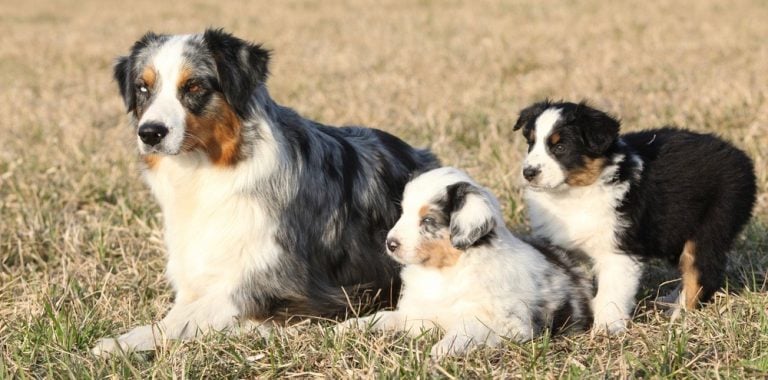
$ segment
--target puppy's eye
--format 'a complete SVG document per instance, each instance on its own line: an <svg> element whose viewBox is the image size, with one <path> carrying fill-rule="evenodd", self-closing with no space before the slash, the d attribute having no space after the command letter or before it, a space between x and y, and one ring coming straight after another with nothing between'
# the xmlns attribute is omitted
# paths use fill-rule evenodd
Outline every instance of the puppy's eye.
<svg viewBox="0 0 768 380"><path fill-rule="evenodd" d="M435 224L435 219L431 217L425 217L421 220L420 225L431 225Z"/></svg>
<svg viewBox="0 0 768 380"><path fill-rule="evenodd" d="M555 154L561 154L565 152L566 151L566 147L562 144L557 144L552 148L552 152Z"/></svg>

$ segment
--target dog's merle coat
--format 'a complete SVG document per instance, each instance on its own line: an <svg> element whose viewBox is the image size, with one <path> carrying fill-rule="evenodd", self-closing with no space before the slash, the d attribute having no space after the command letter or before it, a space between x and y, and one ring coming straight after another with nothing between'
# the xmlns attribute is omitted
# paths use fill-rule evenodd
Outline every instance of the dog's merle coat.
<svg viewBox="0 0 768 380"><path fill-rule="evenodd" d="M683 279L682 292L676 302L682 307L693 308L700 301L708 300L722 284L727 260L726 255L738 233L749 220L755 199L756 188L753 164L745 153L715 136L669 127L619 135L619 121L605 113L584 104L543 101L523 109L514 128L523 130L530 147L523 170L528 183L525 195L534 233L566 247L582 249L595 261L599 285L594 307L599 327L619 332L624 324L616 324L617 319L627 320L631 312L642 261L648 258L663 258L679 264ZM600 318L601 309L617 308L619 313L608 311Z"/></svg>
<svg viewBox="0 0 768 380"><path fill-rule="evenodd" d="M160 335L170 338L189 338L199 329L231 329L239 321L285 320L293 316L342 317L360 296L376 296L379 305L391 305L399 298L399 266L384 253L385 235L398 218L403 187L413 174L439 166L435 157L426 150L417 150L384 131L357 127L334 128L311 121L272 101L266 87L269 51L219 30L207 30L204 34L176 36L148 33L135 44L128 56L119 58L114 74L138 136L139 151L147 165L144 175L163 209L169 258L168 275L177 294L174 307L157 327L142 326L114 340L104 340L93 350L99 353L122 349L152 349Z"/></svg>

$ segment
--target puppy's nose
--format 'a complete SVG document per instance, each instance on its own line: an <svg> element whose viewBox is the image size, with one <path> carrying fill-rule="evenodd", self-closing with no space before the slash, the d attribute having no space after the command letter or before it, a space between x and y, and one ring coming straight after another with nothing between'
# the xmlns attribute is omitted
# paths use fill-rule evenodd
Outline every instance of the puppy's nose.
<svg viewBox="0 0 768 380"><path fill-rule="evenodd" d="M148 145L152 146L156 145L161 142L164 137L168 134L168 128L164 125L160 123L149 122L151 123L146 123L140 126L138 130L138 136L140 137L141 141Z"/></svg>
<svg viewBox="0 0 768 380"><path fill-rule="evenodd" d="M387 238L386 243L387 250L391 253L393 253L399 248L400 244L400 243L397 239L391 238Z"/></svg>
<svg viewBox="0 0 768 380"><path fill-rule="evenodd" d="M523 174L524 178L528 181L532 181L534 178L540 174L540 169L537 167L525 167L523 170Z"/></svg>

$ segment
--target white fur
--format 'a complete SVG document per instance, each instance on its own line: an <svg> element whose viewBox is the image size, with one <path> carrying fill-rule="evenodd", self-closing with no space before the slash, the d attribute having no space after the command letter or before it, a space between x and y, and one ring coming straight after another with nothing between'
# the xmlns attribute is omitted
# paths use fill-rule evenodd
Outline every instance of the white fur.
<svg viewBox="0 0 768 380"><path fill-rule="evenodd" d="M555 189L565 184L566 174L561 166L549 152L547 146L547 142L555 125L561 117L561 109L551 108L543 112L535 121L535 140L532 148L524 160L524 168L536 168L540 170L540 174L528 185L547 189Z"/></svg>
<svg viewBox="0 0 768 380"><path fill-rule="evenodd" d="M117 350L127 351L152 349L170 339L190 338L208 330L227 330L231 332L240 328L260 327L257 323L237 321L238 310L231 297L247 274L269 271L283 253L272 237L278 224L265 210L258 197L249 196L247 190L257 180L276 170L280 155L269 124L263 122L261 126L262 137L254 156L232 168L223 168L211 165L206 155L197 151L161 158L155 167L145 171L144 176L163 211L166 243L168 251L167 275L175 291L175 304L162 321L153 326L140 326L116 338L102 339L92 351L97 354L107 354Z"/></svg>
<svg viewBox="0 0 768 380"><path fill-rule="evenodd" d="M579 249L588 254L593 260L598 282L598 291L593 301L593 310L595 314L594 326L598 331L603 330L613 333L624 331L633 311L634 298L642 272L642 264L623 253L618 245L617 235L624 227L621 216L614 211L629 189L628 183L616 184L606 184L605 179L612 177L618 167L611 165L606 168L599 179L592 185L581 187L571 187L558 191L543 191L533 188L527 188L524 194L534 235L548 239L553 243L569 249ZM614 157L614 162L620 161L624 157Z"/></svg>
<svg viewBox="0 0 768 380"><path fill-rule="evenodd" d="M490 212L498 222L494 231L498 239L493 246L483 245L467 249L453 266L438 269L417 264L406 264L401 273L403 284L402 296L396 311L381 312L364 318L348 320L337 327L337 331L368 326L374 329L404 330L417 335L422 328L439 327L445 330L445 336L432 348L431 355L437 357L462 353L475 346L482 344L493 346L498 345L504 336L519 341L525 341L534 337L532 314L532 305L542 302L556 301L565 295L563 282L544 283L540 281L550 265L542 255L532 247L515 237L504 225L497 199L483 188L485 204L464 205L471 219ZM441 168L422 174L406 186L403 202L403 214L388 236L399 238L405 256L409 257L419 238L419 209L444 193L447 186L463 181L475 184L465 173L453 168Z"/></svg>
<svg viewBox="0 0 768 380"><path fill-rule="evenodd" d="M164 124L169 130L167 135L158 146L150 146L144 143L137 137L138 148L142 154L157 152L168 154L176 154L181 150L186 130L186 112L179 99L177 86L184 62L182 53L185 44L193 36L174 36L161 47L159 52L154 56L151 65L156 72L156 83L154 89L148 89L154 91L154 99L139 121L138 125L142 125L148 122L158 122Z"/></svg>

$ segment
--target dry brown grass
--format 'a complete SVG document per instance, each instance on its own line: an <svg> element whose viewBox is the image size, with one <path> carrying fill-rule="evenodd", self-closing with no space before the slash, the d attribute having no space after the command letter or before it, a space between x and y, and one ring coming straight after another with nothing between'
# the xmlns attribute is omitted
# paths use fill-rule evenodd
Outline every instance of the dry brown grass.
<svg viewBox="0 0 768 380"><path fill-rule="evenodd" d="M113 5L91 0L64 4L34 0L0 4L0 277L0 377L228 377L282 376L383 377L762 377L768 375L768 298L766 294L768 183L768 4L762 1L662 1L643 3L584 1L481 2L477 1L401 1L379 4L341 1L219 4L203 2L124 1ZM324 326L311 326L267 338L210 336L198 342L176 345L153 356L100 360L86 352L96 339L157 318L168 308L170 294L162 275L164 263L158 209L138 177L135 148L111 74L112 60L148 29L163 32L196 32L207 26L222 26L245 38L262 41L275 51L270 86L274 98L310 117L331 124L356 123L383 128L419 145L430 145L445 163L463 167L500 196L509 222L524 230L518 172L524 146L510 128L520 107L542 98L586 99L622 117L627 131L670 123L723 135L748 151L755 161L760 188L756 217L736 246L729 276L729 292L720 293L714 303L672 325L661 314L643 309L629 335L610 339L583 335L539 339L524 345L509 344L498 350L480 350L467 358L435 364L423 359L432 335L416 340L381 334L336 337ZM664 272L655 271L644 294L653 295Z"/></svg>

